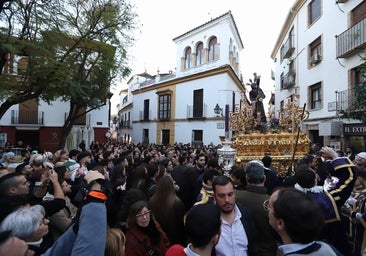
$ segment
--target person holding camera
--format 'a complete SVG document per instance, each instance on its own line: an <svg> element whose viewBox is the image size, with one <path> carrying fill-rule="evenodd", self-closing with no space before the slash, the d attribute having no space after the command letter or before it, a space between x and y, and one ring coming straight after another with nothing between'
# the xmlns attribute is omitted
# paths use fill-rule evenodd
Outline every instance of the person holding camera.
<svg viewBox="0 0 366 256"><path fill-rule="evenodd" d="M105 200L106 200L106 196L104 192L104 176L100 173L96 171L89 171L87 175L84 178L88 186L87 187L82 204L75 222L61 237L57 239L54 243L43 255L47 256L50 255L54 256L61 255L93 255L100 256L104 255L106 243L107 224ZM7 230L3 229L0 233L0 252L7 252L7 255L33 255L34 253L23 242L24 240L18 238L13 232L11 227L7 225ZM23 211L23 208L28 206L23 206L10 214L17 214L17 211ZM13 246L16 244L20 246Z"/></svg>
<svg viewBox="0 0 366 256"><path fill-rule="evenodd" d="M346 235L343 222L341 219L341 208L349 197L350 196L356 180L357 174L357 169L350 159L346 157L338 157L336 151L330 147L322 147L320 151L321 155L325 160L324 164L330 175L325 181L323 186L318 186L315 172L306 164L298 166L296 169L295 175L296 183L294 187L308 195L320 206L323 211L326 225L324 227L320 238L327 240L331 244L339 251L345 255L350 255L350 250Z"/></svg>
<svg viewBox="0 0 366 256"><path fill-rule="evenodd" d="M0 179L0 203L1 207L0 214L0 221L2 220L15 209L26 204L32 205L39 204L45 208L46 217L48 217L65 207L65 197L58 179L58 175L54 170L44 166L42 172L42 176L41 181L38 181L37 185L34 189L34 192L30 191L30 182L22 173L10 172L4 175ZM49 183L52 183L54 190L54 200L42 201L43 196L46 194Z"/></svg>

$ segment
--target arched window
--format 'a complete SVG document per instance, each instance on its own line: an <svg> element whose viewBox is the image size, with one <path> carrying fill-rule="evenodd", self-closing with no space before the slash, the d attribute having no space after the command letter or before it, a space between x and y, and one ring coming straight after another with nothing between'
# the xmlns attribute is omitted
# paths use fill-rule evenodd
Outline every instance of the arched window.
<svg viewBox="0 0 366 256"><path fill-rule="evenodd" d="M185 62L184 66L185 64L184 68L186 69L189 69L191 66L191 49L192 48L188 47L185 52Z"/></svg>
<svg viewBox="0 0 366 256"><path fill-rule="evenodd" d="M203 64L204 62L204 56L203 43L201 42L197 45L196 50L196 66L199 65Z"/></svg>
<svg viewBox="0 0 366 256"><path fill-rule="evenodd" d="M209 62L218 59L219 55L218 57L218 53L217 38L216 37L212 37L209 42Z"/></svg>

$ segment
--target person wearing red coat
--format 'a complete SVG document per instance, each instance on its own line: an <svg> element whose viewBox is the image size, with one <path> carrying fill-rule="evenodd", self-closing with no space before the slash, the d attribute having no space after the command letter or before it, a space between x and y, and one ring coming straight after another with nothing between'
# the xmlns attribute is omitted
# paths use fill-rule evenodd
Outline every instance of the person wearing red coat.
<svg viewBox="0 0 366 256"><path fill-rule="evenodd" d="M164 256L166 251L170 246L168 238L166 234L162 229L159 223L155 220L149 207L148 202L144 201L138 201L131 206L127 220L126 245L126 255L131 256Z"/></svg>

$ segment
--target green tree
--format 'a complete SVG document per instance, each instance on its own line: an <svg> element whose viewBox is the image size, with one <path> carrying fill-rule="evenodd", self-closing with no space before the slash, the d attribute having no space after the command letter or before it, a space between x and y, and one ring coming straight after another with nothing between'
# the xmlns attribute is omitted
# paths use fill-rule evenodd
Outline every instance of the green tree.
<svg viewBox="0 0 366 256"><path fill-rule="evenodd" d="M362 63L358 68L358 72L360 73L360 80L352 89L352 90L347 91L349 92L348 99L348 108L342 111L341 110L342 118L352 118L358 120L359 120L363 123L366 123L366 62ZM364 60L366 61L365 57Z"/></svg>
<svg viewBox="0 0 366 256"><path fill-rule="evenodd" d="M0 98L3 102L0 107L0 118L11 106L33 98L39 98L47 102L57 99L61 99L70 103L70 111L63 127L63 133L60 148L65 145L66 138L78 117L105 104L110 97L110 85L114 80L124 78L130 74L128 63L127 48L133 44L132 34L135 28L135 20L136 16L131 5L127 1L111 0L83 0L49 1L43 4L35 1L14 1L1 17L1 21L8 26L0 29L0 56L26 56L27 64L21 75L14 76L14 74L2 72L0 76L0 83L2 87ZM0 67L3 72L3 67L0 60Z"/></svg>

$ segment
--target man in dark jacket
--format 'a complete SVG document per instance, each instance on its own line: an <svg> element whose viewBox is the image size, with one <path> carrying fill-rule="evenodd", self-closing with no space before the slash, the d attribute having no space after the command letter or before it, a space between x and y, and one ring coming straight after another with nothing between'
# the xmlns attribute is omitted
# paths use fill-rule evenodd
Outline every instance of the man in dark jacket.
<svg viewBox="0 0 366 256"><path fill-rule="evenodd" d="M215 248L215 252L217 256L232 255L247 255L249 256L256 255L255 249L256 247L254 222L248 209L240 204L236 203L236 200L233 181L228 177L224 175L220 175L215 178L212 185L216 204L220 209L222 222L221 227L221 232L219 240Z"/></svg>
<svg viewBox="0 0 366 256"><path fill-rule="evenodd" d="M268 216L267 212L263 208L263 203L270 198L268 194L267 195L267 190L264 185L266 180L266 176L264 172L265 168L262 162L257 160L253 160L246 164L245 169L247 186L246 190L235 191L236 195L236 201L249 208L249 209L252 214L256 230L257 251L256 255L261 256L272 256L276 254L277 249L276 240L277 236L275 232L269 224Z"/></svg>

